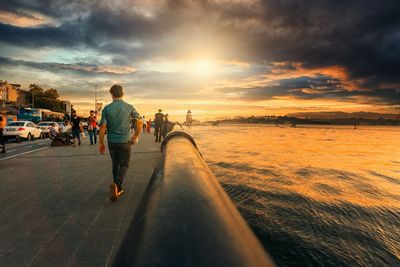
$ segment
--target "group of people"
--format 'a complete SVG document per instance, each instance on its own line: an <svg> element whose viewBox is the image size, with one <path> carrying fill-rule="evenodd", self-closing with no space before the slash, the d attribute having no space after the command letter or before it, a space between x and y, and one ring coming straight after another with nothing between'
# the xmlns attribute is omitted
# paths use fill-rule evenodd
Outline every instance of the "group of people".
<svg viewBox="0 0 400 267"><path fill-rule="evenodd" d="M138 119L142 121L142 132L145 133L150 133L151 131L152 120L150 119L147 121L145 117L146 116L142 116L142 117ZM136 124L137 126L136 120L137 120L136 118L132 118L131 124L131 128L132 134L136 129Z"/></svg>
<svg viewBox="0 0 400 267"><path fill-rule="evenodd" d="M168 114L163 115L162 110L163 109L159 109L155 116L154 120L155 128L154 134L156 138L154 142L161 142L162 137L164 139L168 132L172 131L172 130L175 124L169 120Z"/></svg>
<svg viewBox="0 0 400 267"><path fill-rule="evenodd" d="M170 122L167 114L164 115L162 112L162 109L159 109L157 113L155 114L153 122L151 119L147 120L146 120L145 116L142 116L141 119L139 118L142 122L142 132L145 133L151 133L151 127L154 121L154 132L155 138L156 136L155 142L161 142L162 139L165 138L166 134L171 131L175 123ZM132 117L131 126L131 132L134 132L136 129L136 120L138 119L133 118Z"/></svg>
<svg viewBox="0 0 400 267"><path fill-rule="evenodd" d="M107 131L108 148L112 163L112 177L113 183L110 184L109 199L113 202L117 201L118 197L123 193L122 185L126 177L129 166L132 145L135 145L141 132L145 132L150 133L152 123L151 119L146 121L145 117L140 115L132 105L122 100L123 94L123 89L121 85L114 84L110 89L110 91L113 101L103 109L100 123L98 125L94 110L90 111L90 115L88 118L88 129L90 140L90 145L97 144L97 131L99 131L99 152L104 155L105 151L104 137ZM81 133L83 132L82 119L74 112L69 120L60 125L59 130L52 129L49 134L54 137L59 136L64 137L69 143L72 138L75 144L81 145ZM168 118L168 114L163 114L160 108L154 118L154 123L155 129L154 133L156 142L161 142L162 137L165 138L166 134L171 131L175 123L170 122ZM3 137L3 131L4 125L3 120L0 116L0 143L2 146L2 153L6 152ZM132 123L134 125L132 134Z"/></svg>
<svg viewBox="0 0 400 267"><path fill-rule="evenodd" d="M50 127L49 131L49 135L51 139L60 138L64 138L68 144L74 143L74 146L81 145L81 136L84 130L82 123L82 119L74 112L71 117L71 121L67 120L63 123L61 123L57 131L54 127ZM97 144L97 130L98 128L95 113L92 109L90 115L87 120L88 124L87 130L89 134L90 140L90 145Z"/></svg>

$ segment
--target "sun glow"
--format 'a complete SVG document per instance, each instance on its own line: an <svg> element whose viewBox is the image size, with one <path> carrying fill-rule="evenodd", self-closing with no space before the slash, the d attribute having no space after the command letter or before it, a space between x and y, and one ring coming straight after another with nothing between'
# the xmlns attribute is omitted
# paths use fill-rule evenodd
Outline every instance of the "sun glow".
<svg viewBox="0 0 400 267"><path fill-rule="evenodd" d="M211 62L211 61L204 59L194 61L191 65L192 65L191 69L193 74L198 75L207 75L211 74L213 69L213 65Z"/></svg>

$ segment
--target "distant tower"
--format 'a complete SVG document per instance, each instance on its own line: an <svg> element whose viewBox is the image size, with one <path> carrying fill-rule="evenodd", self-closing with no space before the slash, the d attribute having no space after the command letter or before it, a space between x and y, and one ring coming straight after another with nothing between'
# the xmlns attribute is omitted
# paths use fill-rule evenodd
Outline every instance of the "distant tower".
<svg viewBox="0 0 400 267"><path fill-rule="evenodd" d="M189 109L186 115L186 125L191 125L193 120L192 117L191 109L190 111Z"/></svg>

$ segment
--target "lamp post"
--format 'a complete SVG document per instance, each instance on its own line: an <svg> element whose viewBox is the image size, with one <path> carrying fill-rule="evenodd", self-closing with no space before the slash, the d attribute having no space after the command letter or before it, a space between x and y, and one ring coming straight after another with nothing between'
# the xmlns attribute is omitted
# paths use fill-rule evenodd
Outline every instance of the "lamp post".
<svg viewBox="0 0 400 267"><path fill-rule="evenodd" d="M94 110L96 110L97 106L97 84L95 84L95 101Z"/></svg>

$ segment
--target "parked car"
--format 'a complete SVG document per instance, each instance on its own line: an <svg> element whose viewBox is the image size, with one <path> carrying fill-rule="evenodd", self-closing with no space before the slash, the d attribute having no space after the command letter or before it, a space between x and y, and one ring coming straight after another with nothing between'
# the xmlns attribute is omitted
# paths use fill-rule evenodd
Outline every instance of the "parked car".
<svg viewBox="0 0 400 267"><path fill-rule="evenodd" d="M88 129L88 119L86 118L81 118L81 123L85 131L86 130Z"/></svg>
<svg viewBox="0 0 400 267"><path fill-rule="evenodd" d="M11 122L4 128L4 132L3 133L6 138L15 138L19 143L23 137L23 139L32 140L32 141L36 138L40 138L42 134L42 130L35 123L28 121L14 121L16 122Z"/></svg>
<svg viewBox="0 0 400 267"><path fill-rule="evenodd" d="M49 136L49 131L50 127L53 127L58 133L60 125L56 122L40 122L38 125L42 131L42 134L47 137Z"/></svg>

